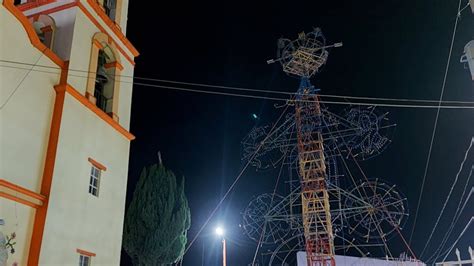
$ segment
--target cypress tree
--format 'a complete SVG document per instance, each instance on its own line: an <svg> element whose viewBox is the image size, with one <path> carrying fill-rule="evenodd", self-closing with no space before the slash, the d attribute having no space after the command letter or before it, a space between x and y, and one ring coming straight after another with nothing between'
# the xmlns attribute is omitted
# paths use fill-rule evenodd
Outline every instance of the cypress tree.
<svg viewBox="0 0 474 266"><path fill-rule="evenodd" d="M190 211L188 205L187 199L184 193L184 176L178 183L174 174L170 170L166 170L162 164L159 165L155 164L142 170L139 180L134 192L133 197L125 217L125 221L123 239L123 248L132 259L134 265L164 265L171 264L178 261L183 255L187 239L187 231L190 226Z"/></svg>

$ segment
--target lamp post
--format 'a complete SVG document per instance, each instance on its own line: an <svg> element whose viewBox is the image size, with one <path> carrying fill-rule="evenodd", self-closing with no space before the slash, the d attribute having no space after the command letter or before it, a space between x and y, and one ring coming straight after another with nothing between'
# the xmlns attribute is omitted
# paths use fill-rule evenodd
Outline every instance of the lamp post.
<svg viewBox="0 0 474 266"><path fill-rule="evenodd" d="M226 242L224 236L224 229L221 227L217 227L215 231L218 236L222 237L223 251L223 266L226 266Z"/></svg>

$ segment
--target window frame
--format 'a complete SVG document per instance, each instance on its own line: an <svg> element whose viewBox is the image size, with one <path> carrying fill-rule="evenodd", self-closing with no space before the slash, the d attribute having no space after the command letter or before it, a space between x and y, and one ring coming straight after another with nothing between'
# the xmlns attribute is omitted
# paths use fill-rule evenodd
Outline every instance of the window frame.
<svg viewBox="0 0 474 266"><path fill-rule="evenodd" d="M92 164L91 167L91 169L89 181L89 194L90 194L96 197L99 197L100 183L101 176L102 174L102 170L97 167L96 165ZM96 173L96 175L93 174ZM95 185L94 183L95 180ZM95 190L95 194L94 192Z"/></svg>
<svg viewBox="0 0 474 266"><path fill-rule="evenodd" d="M118 114L120 101L119 97L120 93L120 79L114 77L120 77L123 67L120 62L120 57L114 44L108 36L105 33L99 32L93 35L91 46L91 52L89 66L89 71L85 95L87 99L95 105L102 111L113 119L114 121L119 122L119 118ZM113 77L111 81L112 93L110 100L111 109L108 113L97 106L97 100L95 96L95 88L97 77L97 70L99 63L99 54L102 49L109 57L110 62L106 62L104 66L107 71L112 68L111 72L113 72ZM107 47L107 53L105 50Z"/></svg>
<svg viewBox="0 0 474 266"><path fill-rule="evenodd" d="M91 265L91 261L92 257L88 255L82 254L80 252L79 257L79 266L89 266ZM85 264L85 260L87 259L87 261Z"/></svg>
<svg viewBox="0 0 474 266"><path fill-rule="evenodd" d="M95 253L87 251L82 249L76 248L76 251L79 255L79 266L90 266L92 263L92 257L95 257L96 255ZM87 258L87 264L84 264L84 259Z"/></svg>
<svg viewBox="0 0 474 266"><path fill-rule="evenodd" d="M104 165L89 157L88 160L90 164L91 168L90 172L89 173L89 180L88 193L96 197L99 197L100 191L100 186L102 175L107 169ZM97 179L96 184L95 182L95 186L92 180ZM93 188L94 190L95 188L96 194L92 193ZM98 175L94 175L95 172Z"/></svg>

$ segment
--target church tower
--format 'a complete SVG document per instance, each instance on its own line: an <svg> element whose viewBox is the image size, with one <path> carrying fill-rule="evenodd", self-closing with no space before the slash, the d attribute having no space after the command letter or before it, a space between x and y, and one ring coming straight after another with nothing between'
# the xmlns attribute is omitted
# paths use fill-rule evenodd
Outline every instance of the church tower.
<svg viewBox="0 0 474 266"><path fill-rule="evenodd" d="M124 216L130 141L135 138L129 131L134 60L138 52L126 37L128 0L0 0L0 242L15 237L10 243L17 242L12 246L7 245L8 257L6 265L110 265L119 265ZM5 260L5 252L0 251L0 260Z"/></svg>

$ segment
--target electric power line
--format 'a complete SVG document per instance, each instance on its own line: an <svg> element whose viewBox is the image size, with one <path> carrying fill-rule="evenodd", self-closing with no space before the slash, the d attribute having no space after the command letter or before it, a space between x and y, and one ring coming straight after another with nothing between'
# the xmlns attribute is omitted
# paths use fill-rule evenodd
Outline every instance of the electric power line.
<svg viewBox="0 0 474 266"><path fill-rule="evenodd" d="M255 262L257 257L258 252L261 246L261 243L263 239L266 229L267 224L267 220L265 217L265 219L262 231L258 242L256 248L252 262L251 266L255 266ZM282 174L282 171L284 167L284 161L282 161L278 176L275 183L274 189L272 195L268 212L270 212L272 209L274 199L278 186L280 178ZM283 156L286 156L290 146L287 146L287 147ZM264 215L268 215L268 213Z"/></svg>
<svg viewBox="0 0 474 266"><path fill-rule="evenodd" d="M468 148L465 153L464 158L460 165L459 169L452 184L450 188L450 190L441 210L435 223L434 227L433 227L428 239L426 242L424 247L421 253L420 257L424 255L424 253L429 245L430 242L436 229L448 203L459 178L459 176L462 171L464 167L464 163L465 163L468 157L468 155L473 145L474 141L474 137L473 137Z"/></svg>
<svg viewBox="0 0 474 266"><path fill-rule="evenodd" d="M153 78L142 77L126 75L114 75L114 77L123 78L128 78L138 80L150 81L182 85L213 88L218 89L231 90L264 93L268 93L286 95L290 96L296 94L292 92L269 90L245 88L241 87L218 85L197 83L193 82L187 82L170 80ZM373 97L340 95L320 94L318 95L325 98L335 98L346 99L363 100L382 101L405 102L433 103L437 103L440 101L434 100L417 99L395 98ZM75 77L90 78L95 79L95 71L68 69L69 72L76 72L88 74L94 74L92 77L75 75ZM8 60L0 60L0 62L30 66L34 64ZM472 101L442 101L442 103L465 104L474 104ZM61 70L60 68L52 66L40 65L35 66L50 69ZM8 67L22 69L27 69L24 68L2 65L4 67ZM119 80L121 82L132 83L121 80ZM53 73L57 74L57 72L48 72Z"/></svg>
<svg viewBox="0 0 474 266"><path fill-rule="evenodd" d="M456 224L459 218L460 218L460 214L462 213L470 199L470 198L474 192L474 187L471 187L471 189L468 195L465 200L460 212L454 224ZM448 251L450 250L445 250L445 251L440 253L434 260L435 262L438 258L439 257L445 255L450 252ZM444 248L444 245L447 243L444 243L443 246ZM454 230L454 227L453 228ZM451 235L451 232L450 233Z"/></svg>
<svg viewBox="0 0 474 266"><path fill-rule="evenodd" d="M432 149L436 133L440 110L441 102L443 98L450 63L457 27L460 15L459 13L461 8L461 4L462 0L459 0L456 19L455 20L448 56L442 85L439 100L438 106L434 123L433 128L429 149L427 158L423 177L416 210L412 229L409 240L409 244L411 244L412 238L416 227L417 219L422 198L428 170L431 157Z"/></svg>
<svg viewBox="0 0 474 266"><path fill-rule="evenodd" d="M467 223L465 227L453 244L448 251L447 251L445 256L442 261L444 262L451 251L457 243L462 237L469 227L474 220L474 216L472 216L468 223Z"/></svg>
<svg viewBox="0 0 474 266"><path fill-rule="evenodd" d="M444 236L443 239L438 247L431 257L426 260L428 262L432 260L435 261L441 256L443 255L441 251L443 249L447 242L452 232L466 205L474 191L474 187L471 187L471 190L465 200L464 197L466 191L473 173L474 167L472 164L470 172L467 179L461 196L455 213L451 222L451 224L448 230ZM463 200L464 198L464 204L462 204Z"/></svg>
<svg viewBox="0 0 474 266"><path fill-rule="evenodd" d="M400 231L397 225L396 226L390 218L390 222L394 228L400 236L404 244L415 259L416 259L416 256L412 249L410 245L406 240L402 233ZM343 139L344 144L349 151L349 155L351 156L353 160L356 164L360 172L364 177L367 183L370 184L370 182L365 173L356 159L352 153L346 142ZM390 249L389 251L387 244L385 243L384 236L383 238L381 233L381 238L384 243L387 250L391 257L393 257L390 253ZM375 195L375 190L373 186L371 186L372 189ZM384 207L384 211L388 211ZM349 172L350 174L350 170L346 167ZM337 148L340 152L339 148L337 146ZM389 213L387 217L390 217ZM342 156L343 161L344 163L344 159Z"/></svg>
<svg viewBox="0 0 474 266"><path fill-rule="evenodd" d="M166 86L151 84L137 83L133 84L140 85L150 87L154 87L166 89L184 91L201 93L210 94L241 97L247 98L262 99L280 101L291 102L291 100L287 98L270 97L253 95L241 94L210 91L199 90L184 88L170 86ZM421 105L399 104L370 103L364 102L353 102L335 101L319 100L320 103L340 105L352 105L384 107L410 108L418 108L433 109L439 106L427 105ZM474 106L467 106L446 105L438 108L444 109L474 109ZM301 102L314 102L311 100L301 100Z"/></svg>
<svg viewBox="0 0 474 266"><path fill-rule="evenodd" d="M287 105L274 125L267 135L265 137L261 143L257 147L253 155L249 160L247 163L234 180L233 182L226 192L221 198L216 206L210 214L204 223L200 228L197 233L186 248L182 256L184 259L184 256L207 225L216 212L233 189L243 174L250 164L253 159L257 154L263 145L268 139L268 138L276 132L274 130L276 126L286 112L287 108L288 110L288 105Z"/></svg>
<svg viewBox="0 0 474 266"><path fill-rule="evenodd" d="M239 97L247 98L260 99L279 101L289 102L291 98L273 97L238 93L224 92L220 91L202 90L187 88L172 86L153 84L138 82L122 81L120 82L125 83L147 87L152 87L172 90L192 92L199 93L219 95ZM406 104L383 103L361 102L332 101L325 100L321 100L318 102L322 103L340 105L349 105L372 106L390 107L399 108L415 108L432 109L436 108L447 109L474 109L474 105L438 105ZM31 70L33 71L43 73L58 74L57 72L53 72L41 70ZM82 78L89 78L84 76L79 75L69 74L69 76L77 77ZM19 69L16 67L10 66L0 65L0 67L14 68ZM474 104L474 102L464 102L470 104ZM325 97L332 97L326 95ZM23 69L25 68L18 68Z"/></svg>
<svg viewBox="0 0 474 266"><path fill-rule="evenodd" d="M32 63L31 66L28 70L27 68L28 71L14 89L9 95L4 103L0 106L0 110L2 110L8 103L14 95L18 90L28 76L35 67L39 61L41 59L46 48L45 48L41 51L40 55L33 65Z"/></svg>

